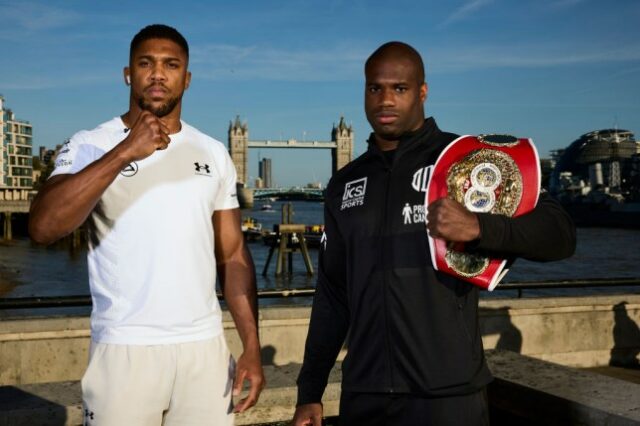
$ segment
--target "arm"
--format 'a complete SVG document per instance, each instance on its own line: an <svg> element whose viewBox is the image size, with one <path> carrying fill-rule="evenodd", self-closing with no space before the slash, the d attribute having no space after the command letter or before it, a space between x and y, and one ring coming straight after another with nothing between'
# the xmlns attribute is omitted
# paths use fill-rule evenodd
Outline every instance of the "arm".
<svg viewBox="0 0 640 426"><path fill-rule="evenodd" d="M535 261L550 261L559 260L569 257L575 252L576 240L575 226L570 217L557 201L546 194L542 194L534 210L526 214L514 218L510 218L500 215L478 214L481 236L474 248L480 252L492 253L500 257L511 257L516 256Z"/></svg>
<svg viewBox="0 0 640 426"><path fill-rule="evenodd" d="M243 345L243 352L238 359L234 384L233 394L237 396L241 392L244 380L248 380L250 384L249 395L234 406L234 412L242 412L251 407L257 402L260 393L265 384L264 374L262 370L258 332L258 316L254 265L251 257L245 245L241 228L240 209L216 210L213 216L217 270L224 297L235 324Z"/></svg>
<svg viewBox="0 0 640 426"><path fill-rule="evenodd" d="M109 152L77 173L57 175L48 180L40 190L32 203L29 216L29 232L32 239L38 243L49 244L70 233L81 225L91 212L104 192L125 166L131 162L145 158L157 150L166 148L169 142L168 129L158 118L147 112L143 112L138 118L127 137Z"/></svg>
<svg viewBox="0 0 640 426"><path fill-rule="evenodd" d="M346 337L349 325L349 313L346 289L346 251L343 239L329 210L325 204L325 236L324 245L320 252L318 279L313 304L303 363L297 382L298 394L297 406L293 421L293 426L320 426L322 415L321 399L328 381L328 377Z"/></svg>
<svg viewBox="0 0 640 426"><path fill-rule="evenodd" d="M575 250L576 241L574 224L568 215L557 202L547 195L542 194L535 208L530 212L514 218L496 214L468 212L465 207L453 200L445 198L436 201L429 206L427 217L428 221L427 228L432 237L457 242L467 242L466 249L497 257L522 257L529 260L544 261L558 260L571 256Z"/></svg>

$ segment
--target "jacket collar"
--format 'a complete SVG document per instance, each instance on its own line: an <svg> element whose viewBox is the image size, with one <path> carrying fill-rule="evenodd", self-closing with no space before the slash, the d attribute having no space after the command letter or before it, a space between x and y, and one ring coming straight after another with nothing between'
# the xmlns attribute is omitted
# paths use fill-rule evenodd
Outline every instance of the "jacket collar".
<svg viewBox="0 0 640 426"><path fill-rule="evenodd" d="M403 134L400 138L399 143L394 155L394 164L399 156L431 138L440 132L440 131L433 116L425 119L422 126L417 130ZM367 141L368 145L368 151L372 154L377 155L384 158L383 152L377 146L374 133L371 133Z"/></svg>

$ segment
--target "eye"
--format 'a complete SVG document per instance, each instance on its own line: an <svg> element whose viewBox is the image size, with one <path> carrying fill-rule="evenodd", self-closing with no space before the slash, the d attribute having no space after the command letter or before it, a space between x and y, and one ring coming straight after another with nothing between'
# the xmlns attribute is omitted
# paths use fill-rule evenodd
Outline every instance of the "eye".
<svg viewBox="0 0 640 426"><path fill-rule="evenodd" d="M381 89L377 86L368 86L367 91L370 93L378 93L380 90Z"/></svg>
<svg viewBox="0 0 640 426"><path fill-rule="evenodd" d="M167 65L168 68L171 69L176 69L180 68L180 64L177 62L169 62Z"/></svg>
<svg viewBox="0 0 640 426"><path fill-rule="evenodd" d="M396 89L397 92L400 93L404 93L409 89L405 86L397 86Z"/></svg>
<svg viewBox="0 0 640 426"><path fill-rule="evenodd" d="M138 66L142 68L148 67L150 65L150 61L146 60L142 60L138 62Z"/></svg>

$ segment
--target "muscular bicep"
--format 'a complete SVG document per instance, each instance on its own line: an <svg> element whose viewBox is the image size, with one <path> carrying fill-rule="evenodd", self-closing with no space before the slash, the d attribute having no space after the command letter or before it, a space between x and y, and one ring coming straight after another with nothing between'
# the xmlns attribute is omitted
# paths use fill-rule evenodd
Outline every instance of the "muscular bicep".
<svg viewBox="0 0 640 426"><path fill-rule="evenodd" d="M244 243L243 235L241 229L241 216L240 209L236 208L232 209L220 210L215 211L212 218L213 222L215 244L216 262L220 264L224 263L239 255L243 249Z"/></svg>
<svg viewBox="0 0 640 426"><path fill-rule="evenodd" d="M54 187L62 184L66 181L70 180L73 176L73 174L59 174L49 177L45 182L39 190L37 195L32 204L43 199L43 196Z"/></svg>

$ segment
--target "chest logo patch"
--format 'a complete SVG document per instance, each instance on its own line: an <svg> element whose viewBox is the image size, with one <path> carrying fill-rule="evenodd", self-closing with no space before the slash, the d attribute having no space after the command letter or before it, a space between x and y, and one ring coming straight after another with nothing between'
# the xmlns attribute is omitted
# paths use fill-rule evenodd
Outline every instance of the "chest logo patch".
<svg viewBox="0 0 640 426"><path fill-rule="evenodd" d="M205 163L201 164L199 162L195 162L194 165L196 174L200 175L204 175L206 176L211 174L210 165Z"/></svg>
<svg viewBox="0 0 640 426"><path fill-rule="evenodd" d="M138 173L138 166L136 162L133 162L129 164L119 173L122 175L126 177L131 177Z"/></svg>
<svg viewBox="0 0 640 426"><path fill-rule="evenodd" d="M364 205L364 198L366 191L367 177L363 177L346 183L342 200L341 210L353 207L360 206Z"/></svg>
<svg viewBox="0 0 640 426"><path fill-rule="evenodd" d="M421 223L425 223L426 217L424 205L420 204L416 205L410 205L409 203L405 203L405 205L402 210L403 224L408 225Z"/></svg>
<svg viewBox="0 0 640 426"><path fill-rule="evenodd" d="M414 174L412 180L412 186L415 191L420 192L424 192L426 193L429 180L433 167L434 166L428 166L417 170Z"/></svg>

